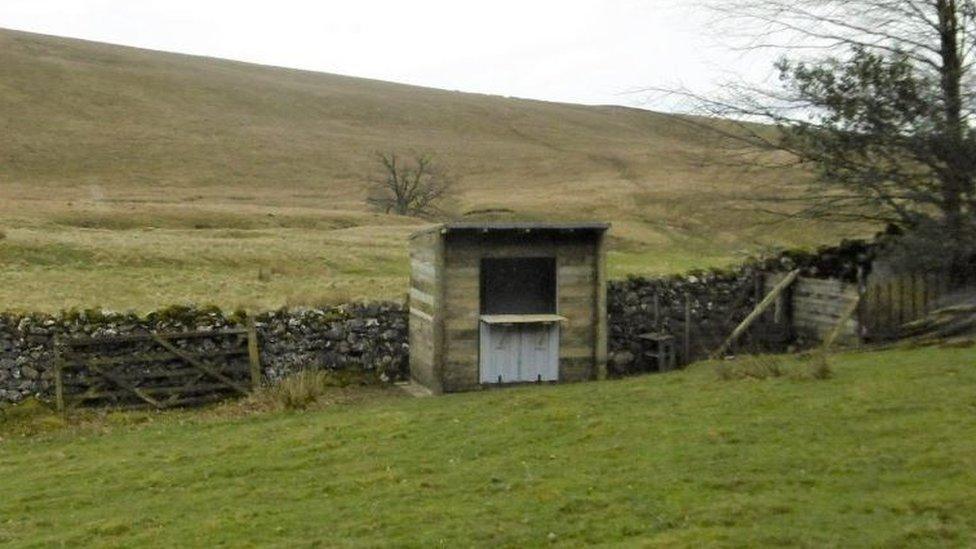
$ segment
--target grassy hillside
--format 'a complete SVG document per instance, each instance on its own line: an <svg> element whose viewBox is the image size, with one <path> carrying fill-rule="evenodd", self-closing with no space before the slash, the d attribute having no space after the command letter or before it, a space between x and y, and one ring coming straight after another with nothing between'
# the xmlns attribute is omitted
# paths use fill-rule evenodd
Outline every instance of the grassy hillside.
<svg viewBox="0 0 976 549"><path fill-rule="evenodd" d="M0 541L14 545L232 545L430 545L576 546L585 541L657 546L972 546L976 540L976 350L895 351L836 356L832 380L799 381L787 377L757 381L721 381L707 363L682 372L619 381L493 391L417 400L395 394L339 403L313 412L239 415L233 406L208 412L114 415L89 424L22 439L1 423L0 462ZM787 361L787 370L804 366Z"/></svg>
<svg viewBox="0 0 976 549"><path fill-rule="evenodd" d="M232 306L264 307L363 297L400 297L406 285L405 238L420 221L372 214L364 208L364 180L371 168L368 155L375 149L431 151L462 180L450 208L457 216L494 208L516 218L598 218L615 222L611 274L666 272L724 263L752 250L774 244L807 245L836 238L839 231L807 225L763 226L744 200L756 192L786 192L782 174L741 173L715 163L710 141L698 132L657 113L617 107L590 107L469 94L143 50L0 30L0 230L0 302L6 307L54 309L72 305L143 309L188 300Z"/></svg>

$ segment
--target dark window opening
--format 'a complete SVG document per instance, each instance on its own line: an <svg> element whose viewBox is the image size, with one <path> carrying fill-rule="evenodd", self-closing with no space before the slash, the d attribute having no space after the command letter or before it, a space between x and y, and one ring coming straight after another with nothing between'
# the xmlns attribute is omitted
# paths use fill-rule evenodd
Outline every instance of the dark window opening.
<svg viewBox="0 0 976 549"><path fill-rule="evenodd" d="M537 258L485 258L481 260L481 314L556 314L556 259L549 257Z"/></svg>

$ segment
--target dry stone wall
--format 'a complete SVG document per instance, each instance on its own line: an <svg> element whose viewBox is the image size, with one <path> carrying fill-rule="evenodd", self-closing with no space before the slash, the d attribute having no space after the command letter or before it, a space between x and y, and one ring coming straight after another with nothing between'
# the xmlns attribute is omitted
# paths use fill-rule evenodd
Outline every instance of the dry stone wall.
<svg viewBox="0 0 976 549"><path fill-rule="evenodd" d="M329 309L285 310L263 313L255 318L261 349L261 360L265 377L272 382L304 368L360 371L374 374L387 381L406 379L408 374L407 311L403 305L392 303L346 305ZM214 308L175 307L144 316L98 311L74 311L53 315L11 313L0 315L0 402L17 402L31 396L49 400L53 391L54 342L59 338L115 336L151 332L213 331L245 327L245 313L226 313ZM204 338L197 343L202 351L214 343Z"/></svg>
<svg viewBox="0 0 976 549"><path fill-rule="evenodd" d="M661 332L674 335L681 363L700 358L713 348L756 306L758 272L782 272L798 268L808 277L856 280L874 257L874 246L860 241L851 241L813 253L788 252L726 271L695 272L682 276L659 278L633 278L610 282L608 292L610 369L616 376L651 370L641 333ZM263 313L256 317L265 379L275 381L304 368L370 372L387 381L408 379L408 312L405 306L392 303L373 304L353 304L326 309L283 310ZM175 307L144 316L96 311L68 312L56 315L22 314L0 314L0 403L19 401L32 395L50 399L53 382L54 342L57 338L112 336L151 332L214 331L245 326L245 313L226 313L214 308ZM762 325L744 338L740 346L752 350L781 350L784 340L763 331ZM203 351L213 343L203 339L199 343ZM687 356L685 352L685 333L690 334ZM686 322L686 303L690 313L690 322Z"/></svg>

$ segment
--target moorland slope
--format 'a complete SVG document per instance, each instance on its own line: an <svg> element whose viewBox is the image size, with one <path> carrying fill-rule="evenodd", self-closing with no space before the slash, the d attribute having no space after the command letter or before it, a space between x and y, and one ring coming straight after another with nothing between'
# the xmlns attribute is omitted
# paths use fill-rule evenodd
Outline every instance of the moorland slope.
<svg viewBox="0 0 976 549"><path fill-rule="evenodd" d="M670 116L633 108L571 105L464 93L0 30L0 230L0 301L7 307L51 309L92 305L144 309L180 301L210 301L227 306L264 307L363 297L400 297L406 285L405 237L423 221L375 214L363 203L372 150L429 151L460 180L449 209L456 215L528 218L598 218L614 222L611 274L658 273L719 264L769 245L809 245L834 239L840 231L791 222L771 229L746 201L757 193L785 193L793 181L782 174L745 173L714 162L714 140Z"/></svg>

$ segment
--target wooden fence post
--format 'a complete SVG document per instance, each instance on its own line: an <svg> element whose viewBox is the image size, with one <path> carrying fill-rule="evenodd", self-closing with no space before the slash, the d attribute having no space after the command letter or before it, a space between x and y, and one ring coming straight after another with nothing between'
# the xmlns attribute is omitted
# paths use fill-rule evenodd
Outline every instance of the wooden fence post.
<svg viewBox="0 0 976 549"><path fill-rule="evenodd" d="M910 290L909 285L909 279L908 275L901 275L899 283L899 293L900 313L898 326L899 328L907 322L911 320L911 307L906 297L906 293Z"/></svg>
<svg viewBox="0 0 976 549"><path fill-rule="evenodd" d="M257 334L255 322L253 316L248 315L247 324L248 352L249 356L250 368L252 391L256 390L261 386L262 380L262 376Z"/></svg>
<svg viewBox="0 0 976 549"><path fill-rule="evenodd" d="M894 326L898 324L898 320L897 319L900 312L896 310L894 297L895 293L895 279L893 278L887 282L887 314L886 337L890 338L894 331Z"/></svg>
<svg viewBox="0 0 976 549"><path fill-rule="evenodd" d="M685 292L684 307L684 339L683 343L684 357L685 364L690 364L692 360L691 357L691 345L690 341L691 337L691 300L689 292Z"/></svg>
<svg viewBox="0 0 976 549"><path fill-rule="evenodd" d="M653 303L654 311L654 331L656 332L661 329L660 312L660 302L659 293L655 290Z"/></svg>
<svg viewBox="0 0 976 549"><path fill-rule="evenodd" d="M932 304L934 300L935 286L935 276L929 272L928 274L924 275L925 284L924 295L924 311L926 315L932 311Z"/></svg>
<svg viewBox="0 0 976 549"><path fill-rule="evenodd" d="M887 310L886 306L887 302L884 297L886 282L880 279L875 281L873 288L874 292L874 306L872 319L872 323L874 330L872 339L879 340L883 338L886 324Z"/></svg>
<svg viewBox="0 0 976 549"><path fill-rule="evenodd" d="M59 414L64 415L66 410L64 396L63 367L63 361L59 336L53 337L54 357L55 397L56 407Z"/></svg>
<svg viewBox="0 0 976 549"><path fill-rule="evenodd" d="M908 300L911 305L911 317L907 320L911 321L916 320L920 316L917 297L917 276L913 271L909 277L910 285Z"/></svg>
<svg viewBox="0 0 976 549"><path fill-rule="evenodd" d="M715 359L720 358L739 337L764 313L780 294L790 286L798 277L800 273L800 269L795 269L786 275L759 303L755 308L733 331L718 348L711 353L710 358Z"/></svg>
<svg viewBox="0 0 976 549"><path fill-rule="evenodd" d="M856 333L859 344L863 343L868 333L868 328L866 325L867 311L868 305L867 284L864 267L860 265L857 270L857 285L858 305L856 313L856 322L857 324Z"/></svg>

